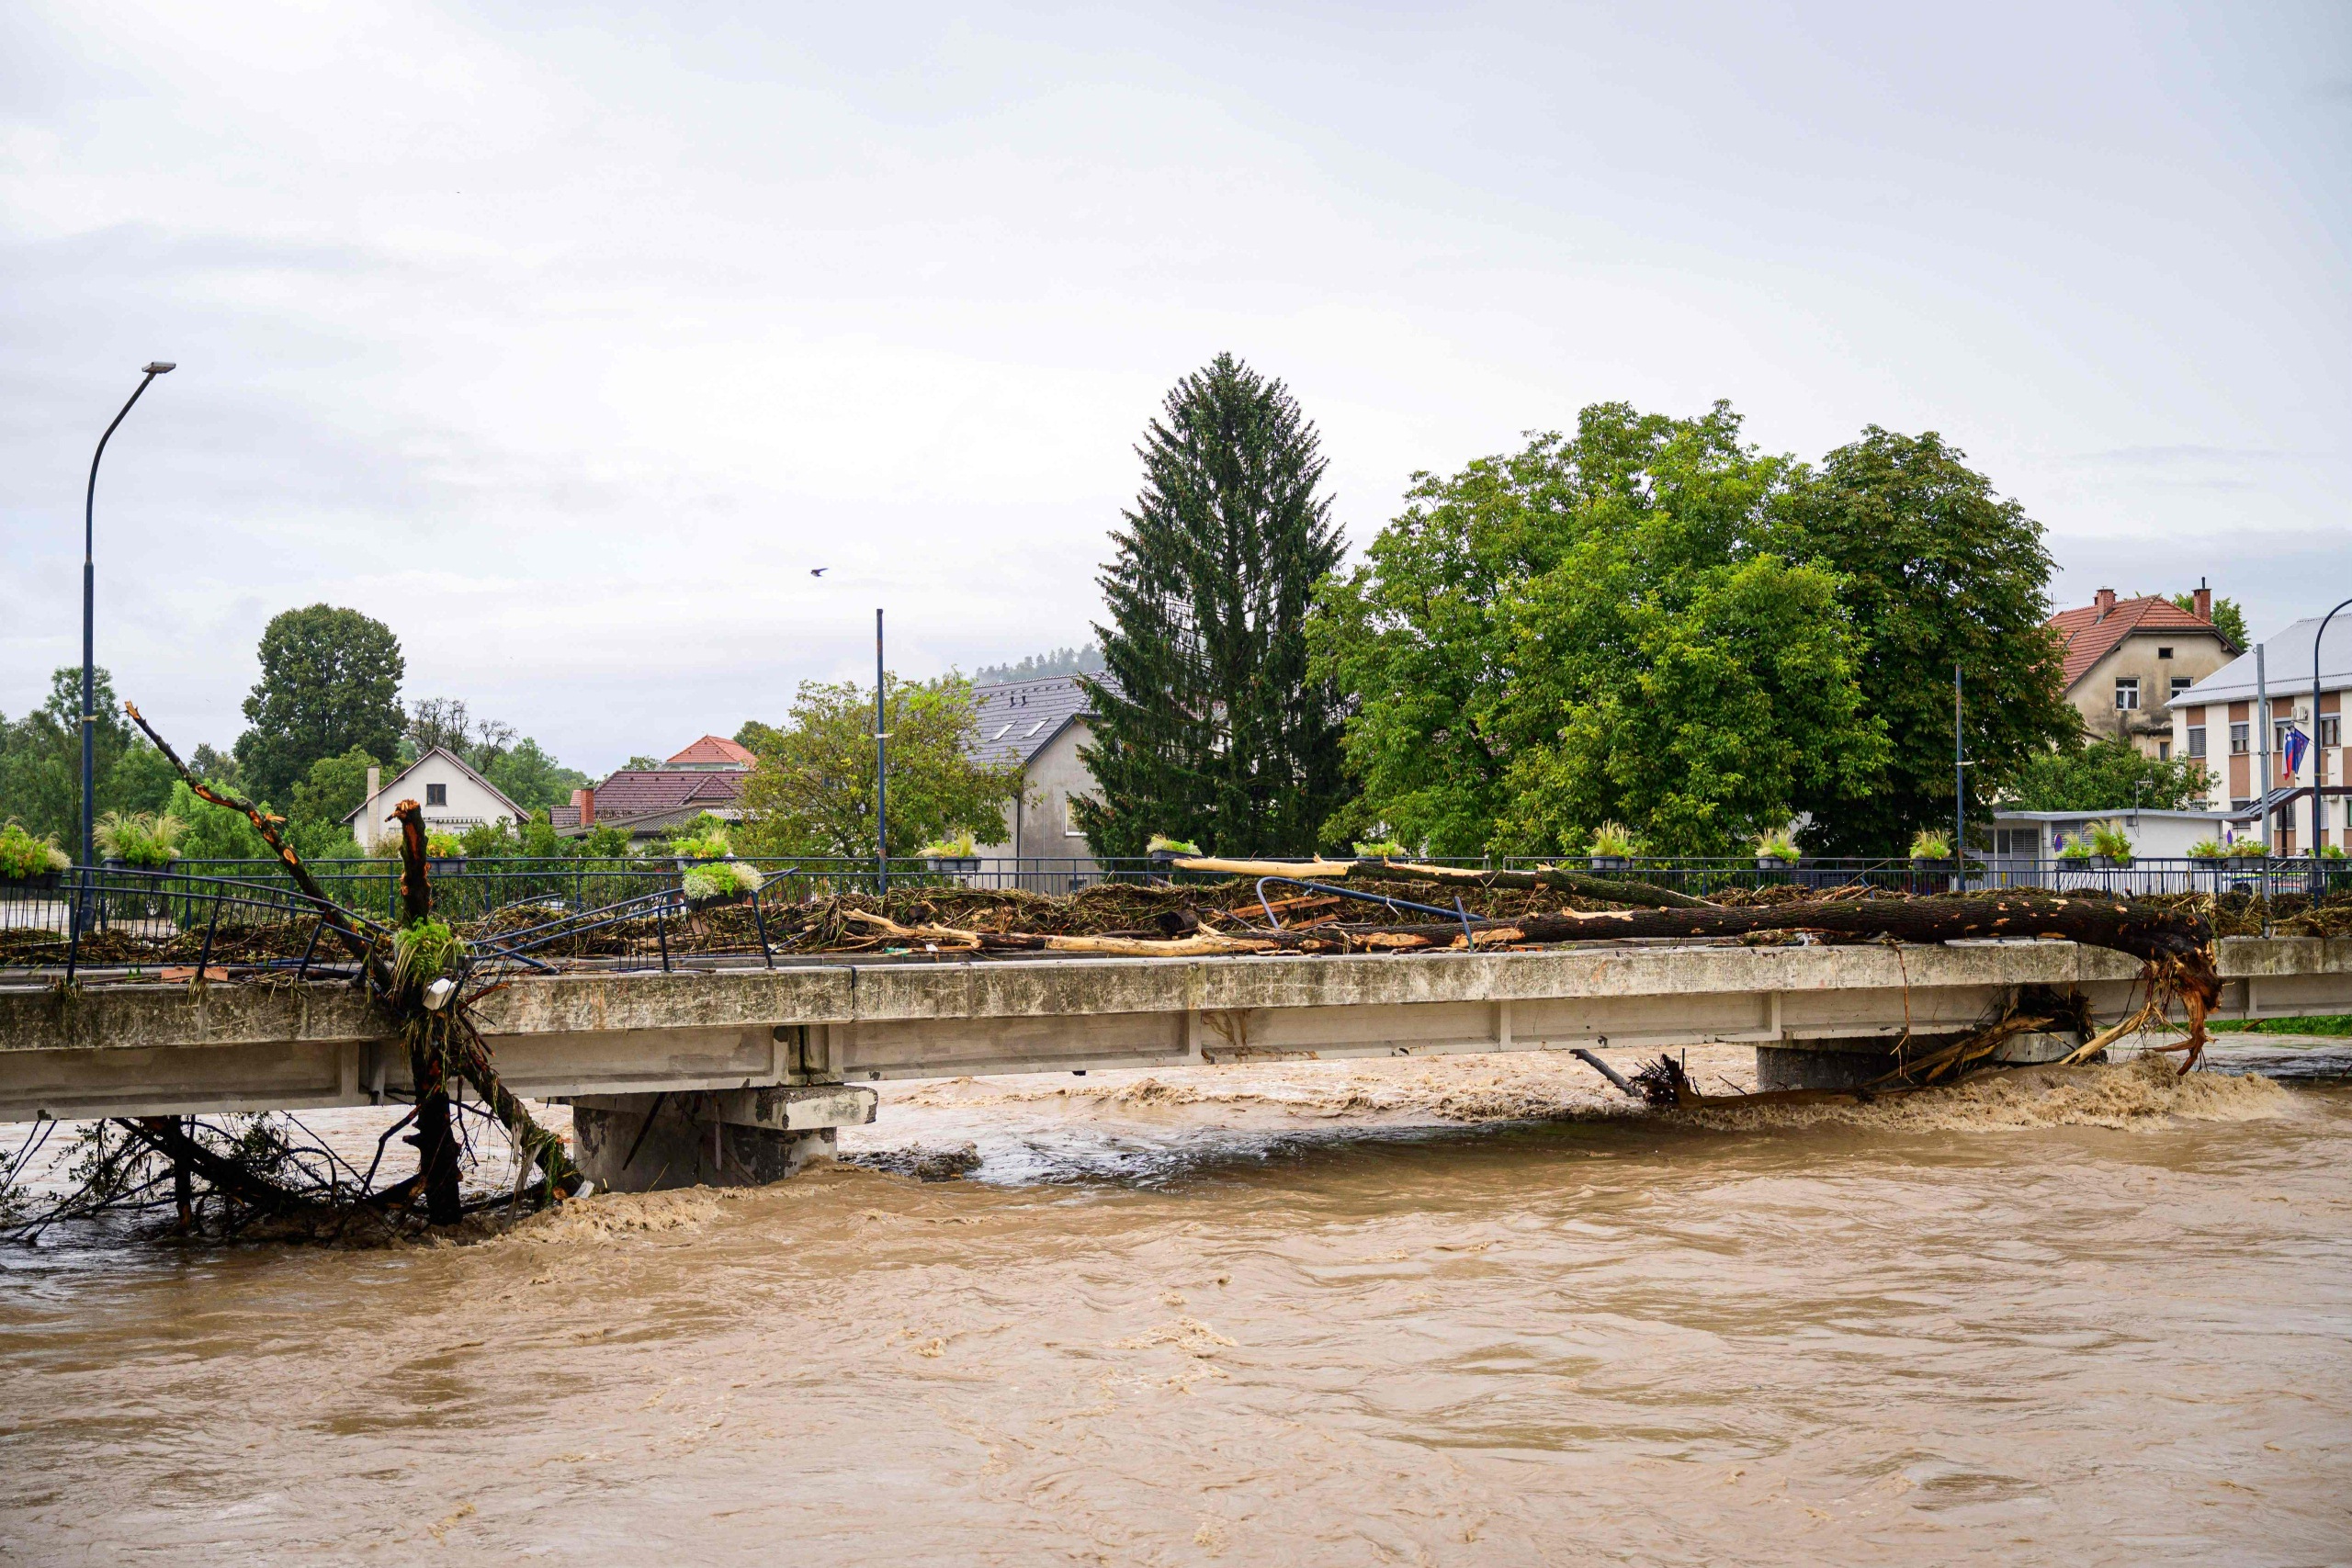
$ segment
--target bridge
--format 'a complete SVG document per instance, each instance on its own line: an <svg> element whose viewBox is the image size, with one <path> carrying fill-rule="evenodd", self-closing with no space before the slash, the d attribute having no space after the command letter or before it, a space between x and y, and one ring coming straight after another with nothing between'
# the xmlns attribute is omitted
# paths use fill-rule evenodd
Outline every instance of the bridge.
<svg viewBox="0 0 2352 1568"><path fill-rule="evenodd" d="M860 959L669 972L595 970L514 979L473 1007L506 1083L522 1096L571 1102L581 1165L602 1186L768 1180L831 1150L836 1128L873 1120L875 1080L1340 1057L1742 1043L1755 1045L1766 1086L1837 1086L1872 1073L1897 1037L1950 1039L1981 1027L2029 988L2081 996L2102 1021L2128 1012L2140 966L2107 950L2038 940L1892 945L1593 944L1523 952L1170 958ZM344 982L162 985L90 975L88 985L0 987L0 1119L85 1118L371 1105L407 1094L407 1053L364 996ZM2249 937L2218 943L2223 1018L2352 1012L2352 940ZM2052 1055L2074 1043L2027 1037L2012 1045Z"/></svg>

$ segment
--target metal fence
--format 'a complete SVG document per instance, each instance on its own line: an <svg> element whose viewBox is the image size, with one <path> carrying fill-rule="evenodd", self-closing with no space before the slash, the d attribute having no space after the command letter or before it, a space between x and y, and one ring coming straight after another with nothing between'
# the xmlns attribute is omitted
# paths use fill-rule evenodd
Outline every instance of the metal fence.
<svg viewBox="0 0 2352 1568"><path fill-rule="evenodd" d="M320 913L275 861L182 861L163 871L96 866L0 885L0 968L45 968L112 962L106 954L132 948L202 966L249 928L272 927L279 939L267 958L232 960L257 967L319 965L342 961L336 942L319 940ZM745 909L707 919L683 884L691 863L672 858L530 859L517 857L435 861L431 872L436 913L456 921L486 925L516 956L630 921L649 956L669 964L674 921L691 924L698 954L738 950L772 962L767 910L842 894L875 892L882 878L873 860L752 857L765 882ZM2352 863L2321 859L2138 860L2120 865L1988 857L1968 861L1963 878L1951 863L1814 859L1790 863L1743 859L1458 859L1427 863L1515 870L1554 864L1704 897L1784 885L1820 892L1861 884L1910 894L2011 887L2124 897L2178 893L2244 894L2265 897L2352 890ZM1107 860L1076 857L904 858L888 863L892 891L926 887L1061 894L1105 882L1209 880L1157 859ZM373 859L311 863L309 868L325 895L379 930L397 920L399 863ZM284 953L288 926L310 932L299 960Z"/></svg>

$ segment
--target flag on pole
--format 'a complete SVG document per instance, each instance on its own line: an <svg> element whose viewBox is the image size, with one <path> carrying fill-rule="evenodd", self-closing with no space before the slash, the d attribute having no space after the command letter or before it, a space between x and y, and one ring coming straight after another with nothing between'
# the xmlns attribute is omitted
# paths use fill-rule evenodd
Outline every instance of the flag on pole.
<svg viewBox="0 0 2352 1568"><path fill-rule="evenodd" d="M2287 728L2282 743L2283 761L2287 775L2290 779L2300 773L2302 761L2309 747L2308 738L2301 729L2290 724Z"/></svg>

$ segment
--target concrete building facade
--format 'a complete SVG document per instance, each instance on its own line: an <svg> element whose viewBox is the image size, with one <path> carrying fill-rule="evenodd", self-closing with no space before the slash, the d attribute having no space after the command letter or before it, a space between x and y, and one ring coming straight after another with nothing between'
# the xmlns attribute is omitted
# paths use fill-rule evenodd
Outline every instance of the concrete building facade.
<svg viewBox="0 0 2352 1568"><path fill-rule="evenodd" d="M1091 739L1088 694L1076 677L1066 676L976 688L974 698L979 728L969 756L989 766L1017 765L1023 772L1019 800L1005 809L1003 832L996 842L976 846L984 862L1010 861L1012 866L988 868L994 878L1019 877L1019 885L1052 892L1090 880L1101 871L1069 807L1072 798L1091 795L1096 783L1079 753Z"/></svg>
<svg viewBox="0 0 2352 1568"><path fill-rule="evenodd" d="M2352 688L2352 619L2340 615L2329 626L2320 655L2317 724L2313 726L2313 643L2321 619L2315 616L2293 624L2261 644L2267 688L2271 788L2281 791L2313 784L2341 787L2346 781L2342 713L2346 691ZM2264 789L2256 655L2249 650L2193 685L2174 706L2176 755L2199 760L2206 766L2214 799L2241 813L2259 810ZM2312 802L2306 797L2279 820L2271 840L2276 852L2301 853L2312 843ZM2318 844L2352 850L2346 837L2345 799L2321 797ZM2300 771L2290 774L2283 751L2290 727L2312 739Z"/></svg>
<svg viewBox="0 0 2352 1568"><path fill-rule="evenodd" d="M2091 739L2122 739L2150 758L2171 759L2177 744L2172 705L2197 682L2220 671L2240 650L2212 622L2211 590L2199 586L2188 611L2158 595L2120 600L2112 589L2099 589L2092 604L2060 613L2046 623L2062 642L2065 690Z"/></svg>
<svg viewBox="0 0 2352 1568"><path fill-rule="evenodd" d="M417 799L428 831L460 832L494 820L513 827L526 820L529 813L507 797L467 762L446 750L435 746L386 783L378 768L369 768L368 798L344 819L363 849L370 850L391 831L383 818L402 799Z"/></svg>

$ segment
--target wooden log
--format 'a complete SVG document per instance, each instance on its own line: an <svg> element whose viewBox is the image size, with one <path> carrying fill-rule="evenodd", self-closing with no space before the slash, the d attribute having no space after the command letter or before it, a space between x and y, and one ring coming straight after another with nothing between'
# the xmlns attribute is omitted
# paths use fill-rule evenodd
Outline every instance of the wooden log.
<svg viewBox="0 0 2352 1568"><path fill-rule="evenodd" d="M1172 862L1177 869L1248 878L1279 876L1308 881L1344 881L1355 874L1466 888L1549 889L1605 901L1647 908L1714 908L1705 900L1649 884L1603 877L1551 865L1532 871L1437 866L1419 863L1363 859L1296 862L1188 857Z"/></svg>
<svg viewBox="0 0 2352 1568"><path fill-rule="evenodd" d="M403 1140L416 1146L429 1223L437 1225L456 1224L463 1218L458 1151L452 1124L448 1086L448 1015L424 1008L421 977L410 976L391 1001L403 1015L416 1100L415 1130ZM390 819L400 822L402 868L400 887L403 930L432 919L432 897L426 863L426 839L419 803L410 798L397 803Z"/></svg>

